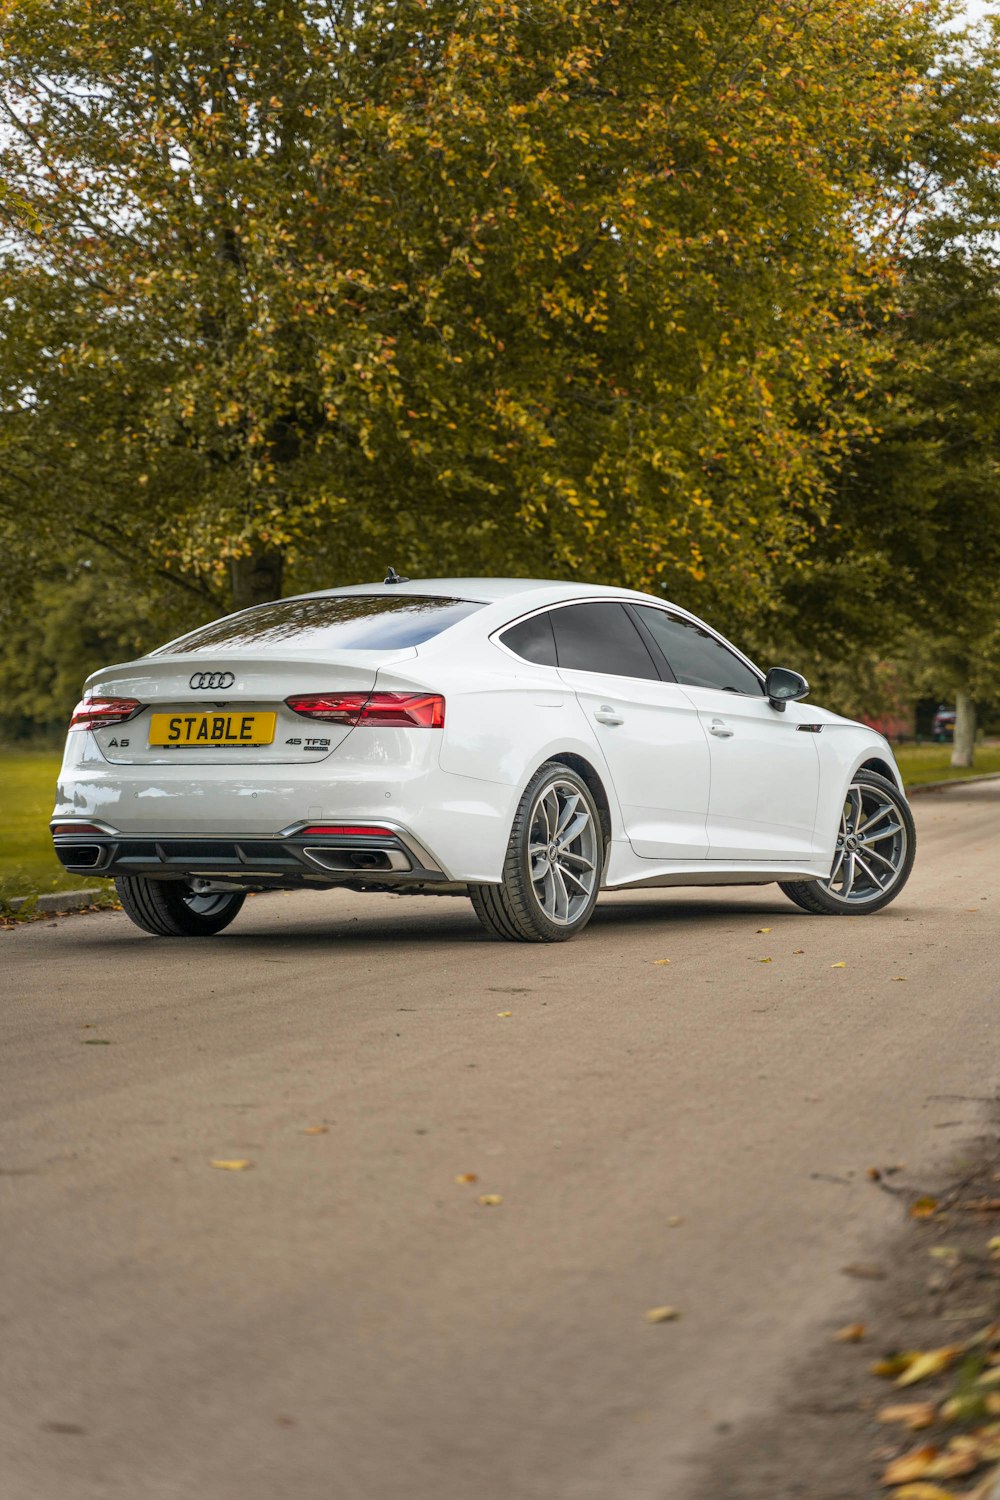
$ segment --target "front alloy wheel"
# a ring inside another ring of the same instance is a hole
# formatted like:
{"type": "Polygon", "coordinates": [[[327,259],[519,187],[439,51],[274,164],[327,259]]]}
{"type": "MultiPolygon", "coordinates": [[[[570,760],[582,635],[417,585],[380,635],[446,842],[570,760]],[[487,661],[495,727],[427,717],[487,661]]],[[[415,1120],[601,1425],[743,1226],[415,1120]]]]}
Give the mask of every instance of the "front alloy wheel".
{"type": "Polygon", "coordinates": [[[563,941],[577,934],[589,920],[596,902],[603,868],[603,836],[598,810],[588,785],[573,771],[557,762],[542,766],[522,796],[514,821],[500,885],[469,886],[469,893],[480,921],[493,936],[516,941],[563,941]]]}
{"type": "Polygon", "coordinates": [[[905,798],[891,781],[871,771],[857,771],[845,797],[830,876],[822,881],[781,883],[781,889],[802,908],[814,913],[858,915],[881,909],[894,899],[905,884],[914,862],[916,838],[913,818],[905,798]]]}

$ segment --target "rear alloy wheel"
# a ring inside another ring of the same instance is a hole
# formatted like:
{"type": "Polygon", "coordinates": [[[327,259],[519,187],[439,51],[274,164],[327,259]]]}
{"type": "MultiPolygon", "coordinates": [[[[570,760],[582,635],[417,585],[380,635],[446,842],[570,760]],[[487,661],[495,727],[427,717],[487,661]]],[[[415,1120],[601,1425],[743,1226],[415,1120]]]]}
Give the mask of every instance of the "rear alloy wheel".
{"type": "Polygon", "coordinates": [[[804,910],[819,914],[860,915],[879,910],[894,900],[906,883],[914,861],[916,840],[914,821],[907,802],[894,783],[875,772],[857,771],[845,798],[831,874],[825,881],[779,883],[783,891],[804,910]]]}
{"type": "Polygon", "coordinates": [[[500,885],[470,885],[469,893],[478,917],[488,932],[501,939],[529,942],[560,942],[575,936],[590,921],[600,886],[603,867],[603,835],[598,810],[589,787],[574,771],[552,761],[541,767],[524,793],[515,816],[500,885]]]}
{"type": "Polygon", "coordinates": [[[185,880],[157,880],[139,876],[120,876],[115,879],[116,891],[126,914],[142,930],[158,936],[208,936],[217,933],[230,924],[239,912],[245,900],[245,892],[198,892],[185,880]]]}

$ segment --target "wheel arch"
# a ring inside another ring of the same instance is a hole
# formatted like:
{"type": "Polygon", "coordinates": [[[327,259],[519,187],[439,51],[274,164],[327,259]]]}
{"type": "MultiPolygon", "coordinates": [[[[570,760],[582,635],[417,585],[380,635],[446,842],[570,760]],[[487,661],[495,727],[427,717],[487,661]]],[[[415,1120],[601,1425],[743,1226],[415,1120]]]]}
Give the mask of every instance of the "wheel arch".
{"type": "Polygon", "coordinates": [[[899,771],[892,762],[877,756],[870,756],[856,766],[854,774],[861,770],[867,770],[883,776],[899,789],[904,791],[899,771]]]}

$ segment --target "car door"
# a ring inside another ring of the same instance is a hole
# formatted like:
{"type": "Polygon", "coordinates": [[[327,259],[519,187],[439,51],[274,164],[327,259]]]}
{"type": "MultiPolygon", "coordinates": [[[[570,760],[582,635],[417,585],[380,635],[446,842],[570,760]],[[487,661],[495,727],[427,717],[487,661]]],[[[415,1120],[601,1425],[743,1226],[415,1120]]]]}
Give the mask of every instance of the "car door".
{"type": "Polygon", "coordinates": [[[711,757],[694,705],[676,682],[664,680],[656,658],[622,604],[611,600],[582,602],[554,608],[548,613],[554,637],[559,675],[573,691],[600,746],[614,782],[628,837],[638,856],[658,860],[702,860],[708,852],[707,817],[711,757]]]}
{"type": "Polygon", "coordinates": [[[711,786],[707,824],[710,859],[770,861],[799,859],[814,853],[819,785],[819,759],[815,734],[802,731],[811,718],[808,710],[794,702],[777,711],[766,698],[761,677],[737,653],[700,623],[657,606],[629,606],[667,661],[697,713],[711,753],[711,786]]]}

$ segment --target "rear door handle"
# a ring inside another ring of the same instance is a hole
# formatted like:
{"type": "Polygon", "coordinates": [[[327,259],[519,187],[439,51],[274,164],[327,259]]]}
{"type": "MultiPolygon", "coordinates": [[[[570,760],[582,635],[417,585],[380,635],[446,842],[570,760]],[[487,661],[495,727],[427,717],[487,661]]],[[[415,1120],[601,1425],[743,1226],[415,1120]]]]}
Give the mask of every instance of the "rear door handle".
{"type": "Polygon", "coordinates": [[[595,711],[595,719],[602,724],[614,726],[621,725],[624,721],[622,717],[617,714],[615,709],[609,705],[601,705],[599,709],[595,711]]]}
{"type": "Polygon", "coordinates": [[[734,731],[726,726],[723,720],[716,719],[712,722],[709,732],[716,737],[725,738],[733,736],[734,731]]]}

